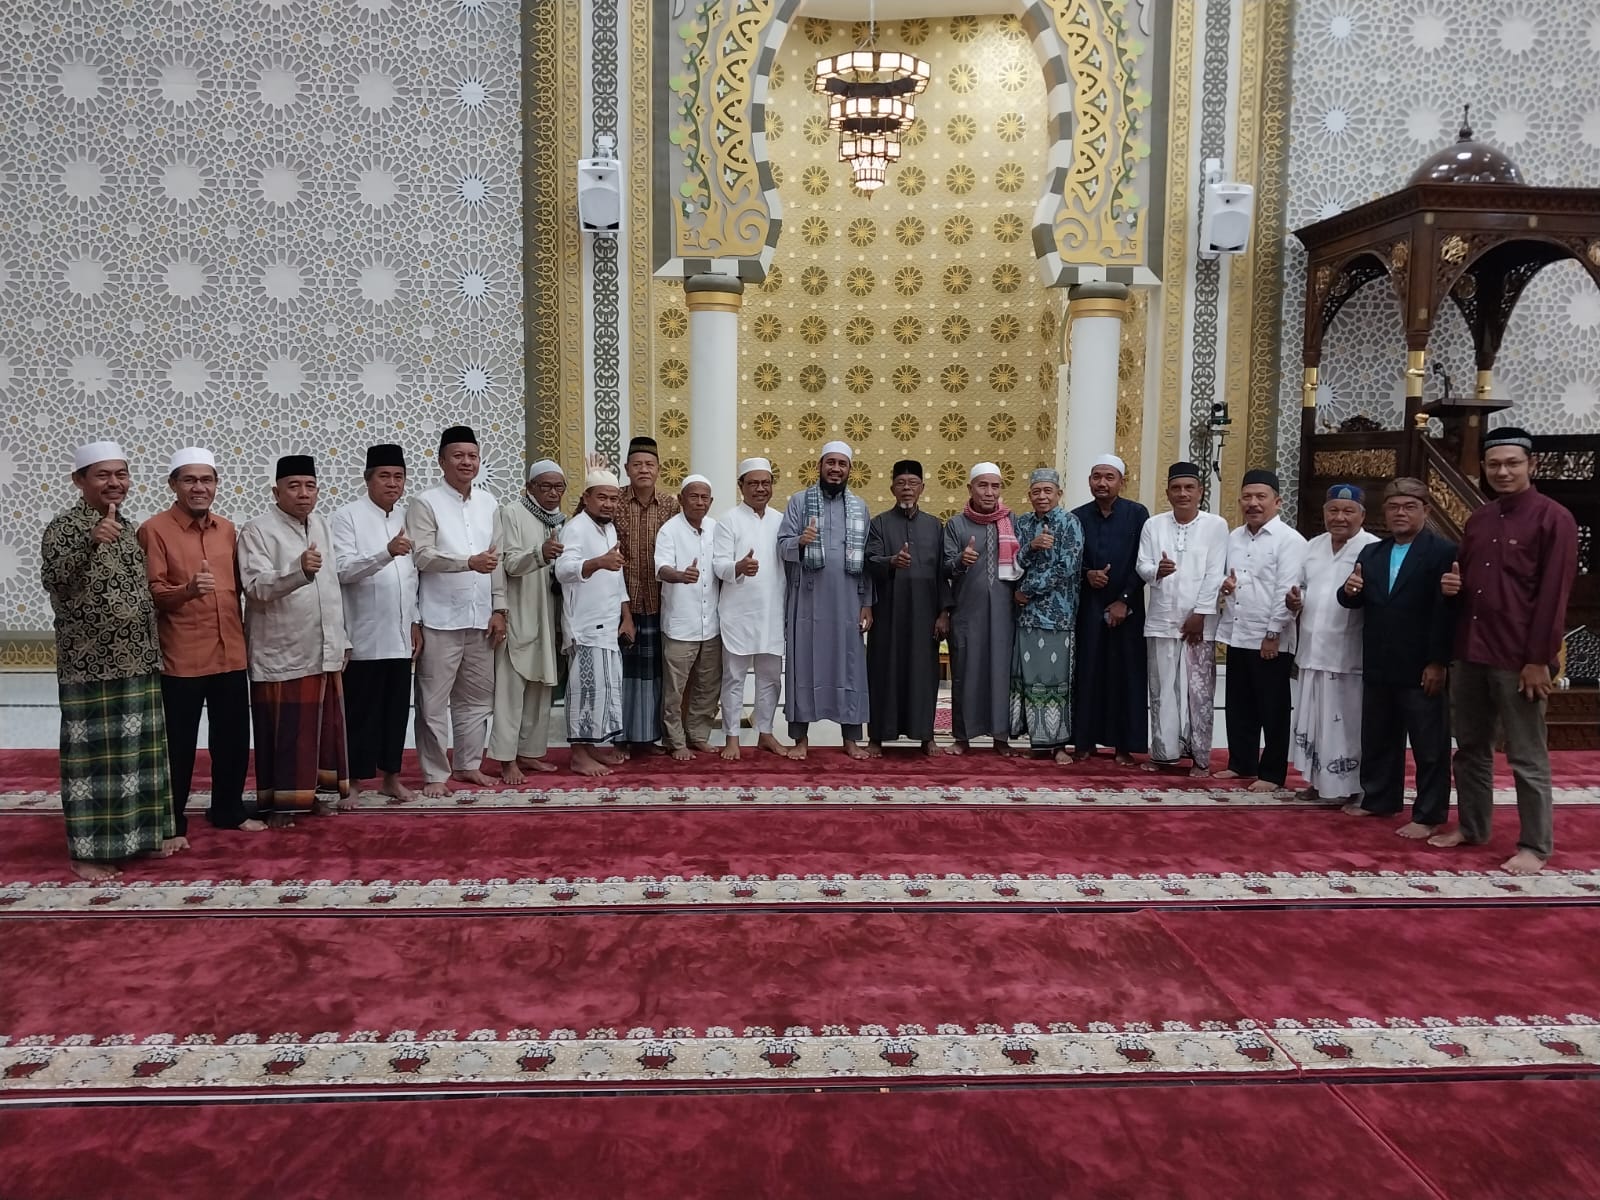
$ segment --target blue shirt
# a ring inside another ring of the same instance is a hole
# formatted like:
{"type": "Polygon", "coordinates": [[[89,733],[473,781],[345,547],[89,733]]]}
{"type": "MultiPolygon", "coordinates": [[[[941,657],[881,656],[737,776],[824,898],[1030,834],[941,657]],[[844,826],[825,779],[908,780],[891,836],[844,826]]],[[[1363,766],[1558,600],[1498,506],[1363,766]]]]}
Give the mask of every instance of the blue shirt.
{"type": "Polygon", "coordinates": [[[1389,588],[1392,593],[1400,570],[1410,548],[1411,543],[1402,544],[1397,542],[1392,545],[1389,560],[1389,588]]]}

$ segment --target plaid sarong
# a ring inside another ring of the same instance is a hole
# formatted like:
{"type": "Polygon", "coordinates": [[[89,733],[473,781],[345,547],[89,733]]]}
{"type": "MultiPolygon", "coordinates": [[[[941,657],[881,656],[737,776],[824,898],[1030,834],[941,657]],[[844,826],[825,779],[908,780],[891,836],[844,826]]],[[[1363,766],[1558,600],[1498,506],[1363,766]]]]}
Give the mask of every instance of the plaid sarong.
{"type": "MultiPolygon", "coordinates": [[[[865,547],[871,519],[866,503],[847,488],[842,492],[845,511],[845,569],[847,574],[859,576],[863,571],[865,547]]],[[[820,531],[824,500],[820,486],[812,485],[806,489],[804,496],[805,518],[807,524],[816,520],[820,531]]],[[[819,536],[802,550],[802,565],[806,570],[817,571],[824,569],[826,556],[823,537],[819,536]]]]}
{"type": "Polygon", "coordinates": [[[344,717],[342,675],[336,671],[283,681],[253,681],[251,687],[258,811],[264,814],[312,811],[318,791],[349,797],[350,777],[344,717]]]}
{"type": "Polygon", "coordinates": [[[633,614],[635,635],[633,643],[621,649],[623,681],[622,688],[622,740],[629,743],[650,743],[659,740],[662,735],[661,703],[663,672],[662,647],[659,614],[633,614]]]}
{"type": "Polygon", "coordinates": [[[74,860],[115,862],[161,848],[164,839],[175,836],[160,676],[152,674],[128,678],[59,683],[61,715],[60,766],[62,798],[70,855],[74,860]]]}

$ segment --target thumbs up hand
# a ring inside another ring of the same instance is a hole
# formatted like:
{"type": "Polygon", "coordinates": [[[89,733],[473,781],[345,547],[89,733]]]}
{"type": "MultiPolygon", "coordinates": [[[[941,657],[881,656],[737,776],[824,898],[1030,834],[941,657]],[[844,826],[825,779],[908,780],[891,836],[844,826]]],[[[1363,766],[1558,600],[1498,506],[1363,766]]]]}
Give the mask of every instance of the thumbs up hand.
{"type": "Polygon", "coordinates": [[[308,579],[313,579],[319,571],[322,564],[322,556],[316,543],[312,541],[300,557],[301,569],[308,579]]]}
{"type": "Polygon", "coordinates": [[[807,527],[801,533],[799,537],[799,544],[802,546],[808,546],[814,542],[818,535],[818,520],[814,517],[808,521],[807,527]]]}
{"type": "Polygon", "coordinates": [[[91,531],[91,540],[97,544],[109,544],[117,540],[122,530],[122,526],[118,519],[116,504],[111,504],[106,513],[94,526],[91,531]]]}
{"type": "Polygon", "coordinates": [[[1177,563],[1163,550],[1157,569],[1157,578],[1162,579],[1174,574],[1177,568],[1177,563]]]}
{"type": "Polygon", "coordinates": [[[1442,575],[1440,580],[1442,594],[1448,597],[1453,597],[1460,593],[1462,585],[1461,569],[1458,561],[1453,561],[1448,572],[1442,575]]]}
{"type": "Polygon", "coordinates": [[[696,558],[691,563],[689,567],[680,573],[679,582],[685,584],[697,584],[700,578],[700,573],[698,567],[698,559],[696,558]]]}
{"type": "Polygon", "coordinates": [[[613,544],[606,552],[595,560],[597,569],[611,571],[619,571],[623,570],[625,563],[624,557],[619,544],[613,544]]]}
{"type": "Polygon", "coordinates": [[[891,560],[891,565],[898,569],[907,569],[912,565],[912,561],[909,543],[904,543],[901,548],[891,560]]]}
{"type": "Polygon", "coordinates": [[[498,564],[498,551],[496,546],[492,544],[487,550],[472,556],[468,559],[468,568],[482,574],[491,574],[496,568],[498,564]]]}
{"type": "Polygon", "coordinates": [[[753,577],[758,573],[759,565],[752,547],[748,553],[735,564],[735,577],[753,577]]]}
{"type": "Polygon", "coordinates": [[[202,560],[199,571],[191,578],[188,587],[188,591],[191,598],[213,593],[215,589],[215,578],[209,566],[208,560],[202,560]]]}
{"type": "Polygon", "coordinates": [[[409,554],[412,548],[412,544],[403,527],[387,544],[387,552],[393,557],[401,557],[409,554]]]}
{"type": "Polygon", "coordinates": [[[1364,582],[1361,565],[1359,561],[1354,567],[1350,575],[1343,586],[1345,594],[1352,597],[1361,593],[1364,587],[1364,582]]]}
{"type": "Polygon", "coordinates": [[[543,543],[541,551],[543,561],[547,563],[552,562],[561,555],[564,549],[563,544],[553,534],[543,543]]]}
{"type": "Polygon", "coordinates": [[[1046,527],[1032,539],[1029,545],[1030,550],[1045,551],[1053,549],[1053,535],[1050,529],[1046,527]]]}
{"type": "Polygon", "coordinates": [[[1290,612],[1299,615],[1303,608],[1303,599],[1300,587],[1296,585],[1290,588],[1285,598],[1286,606],[1290,612]]]}
{"type": "Polygon", "coordinates": [[[960,560],[964,566],[970,567],[976,563],[978,559],[978,554],[975,544],[975,537],[969,537],[969,541],[961,553],[960,560]]]}
{"type": "Polygon", "coordinates": [[[1219,595],[1224,598],[1232,596],[1237,590],[1237,584],[1236,571],[1231,568],[1221,587],[1219,595]]]}
{"type": "Polygon", "coordinates": [[[1111,567],[1108,563],[1103,569],[1091,569],[1086,572],[1087,581],[1092,588],[1103,589],[1109,585],[1109,574],[1111,567]]]}

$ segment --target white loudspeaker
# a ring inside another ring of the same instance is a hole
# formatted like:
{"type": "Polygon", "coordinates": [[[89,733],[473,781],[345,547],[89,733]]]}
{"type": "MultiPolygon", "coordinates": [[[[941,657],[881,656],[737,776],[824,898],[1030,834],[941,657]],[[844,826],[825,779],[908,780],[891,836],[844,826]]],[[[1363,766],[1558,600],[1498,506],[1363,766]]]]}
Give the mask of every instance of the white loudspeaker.
{"type": "Polygon", "coordinates": [[[581,228],[584,232],[604,236],[614,236],[619,232],[622,207],[620,162],[610,158],[581,159],[578,164],[578,211],[581,228]]]}
{"type": "Polygon", "coordinates": [[[1198,251],[1201,258],[1214,259],[1223,254],[1242,254],[1247,250],[1253,218],[1253,187],[1247,184],[1217,179],[1208,181],[1200,230],[1198,251]]]}

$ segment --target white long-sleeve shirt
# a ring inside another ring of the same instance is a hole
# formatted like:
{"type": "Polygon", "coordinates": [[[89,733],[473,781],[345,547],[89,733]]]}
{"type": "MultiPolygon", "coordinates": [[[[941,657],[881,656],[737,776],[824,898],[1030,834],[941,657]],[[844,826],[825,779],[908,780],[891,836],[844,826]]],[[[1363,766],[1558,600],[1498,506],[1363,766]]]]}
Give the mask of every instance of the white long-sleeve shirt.
{"type": "Polygon", "coordinates": [[[699,574],[698,583],[686,584],[663,581],[661,587],[661,627],[663,635],[678,641],[706,641],[719,635],[718,597],[719,583],[713,568],[713,542],[717,523],[708,515],[702,519],[700,529],[696,530],[681,512],[665,522],[657,535],[654,550],[655,569],[685,570],[696,563],[699,574]]]}
{"type": "Polygon", "coordinates": [[[238,530],[237,557],[241,588],[246,597],[246,626],[250,676],[253,681],[272,682],[285,681],[342,670],[345,650],[349,647],[331,534],[326,520],[314,511],[303,524],[276,507],[247,523],[238,530]],[[302,553],[314,543],[324,558],[316,576],[308,579],[302,567],[302,553]]]}
{"type": "Polygon", "coordinates": [[[1179,524],[1170,511],[1155,515],[1146,522],[1141,533],[1135,570],[1149,586],[1144,632],[1146,637],[1175,638],[1182,636],[1182,626],[1192,613],[1200,613],[1204,619],[1204,636],[1207,641],[1216,639],[1219,620],[1217,597],[1226,572],[1228,529],[1226,522],[1215,514],[1200,512],[1188,524],[1179,524]],[[1175,571],[1164,579],[1157,575],[1163,553],[1178,565],[1175,571]]]}
{"type": "Polygon", "coordinates": [[[1313,538],[1307,544],[1301,588],[1303,609],[1299,617],[1298,646],[1295,664],[1302,670],[1315,670],[1343,674],[1361,674],[1363,658],[1363,615],[1361,609],[1346,609],[1337,602],[1337,593],[1352,572],[1362,548],[1379,540],[1376,535],[1363,529],[1347,540],[1337,553],[1333,551],[1331,534],[1325,533],[1313,538]]]}
{"type": "Polygon", "coordinates": [[[630,599],[623,570],[595,570],[587,579],[583,578],[583,563],[606,553],[619,542],[615,522],[599,525],[585,512],[580,512],[564,525],[561,532],[563,551],[555,560],[554,571],[562,589],[565,645],[595,647],[617,651],[622,604],[630,599]]]}
{"type": "Polygon", "coordinates": [[[724,650],[737,655],[765,654],[782,656],[785,652],[784,619],[786,578],[776,545],[782,514],[769,506],[760,517],[747,505],[742,503],[729,510],[717,521],[713,538],[712,563],[721,587],[717,604],[724,650]],[[755,576],[735,576],[735,564],[753,549],[759,569],[755,576]]]}
{"type": "Polygon", "coordinates": [[[1233,530],[1228,539],[1227,573],[1233,573],[1237,586],[1234,595],[1225,603],[1217,639],[1237,648],[1258,650],[1269,632],[1277,632],[1279,653],[1295,654],[1298,640],[1295,617],[1287,608],[1286,599],[1289,588],[1303,581],[1307,543],[1302,535],[1275,516],[1253,534],[1243,525],[1233,530]]]}
{"type": "Polygon", "coordinates": [[[387,544],[405,528],[405,509],[399,504],[387,513],[365,495],[335,511],[330,525],[353,660],[407,659],[411,657],[411,627],[420,621],[418,602],[418,574],[411,555],[391,556],[387,544]]]}
{"type": "Polygon", "coordinates": [[[492,613],[492,576],[472,570],[467,560],[491,547],[494,519],[498,506],[490,494],[474,487],[466,498],[443,482],[412,499],[407,511],[407,531],[413,543],[413,556],[419,575],[419,604],[423,626],[440,630],[486,629],[492,613]]]}

